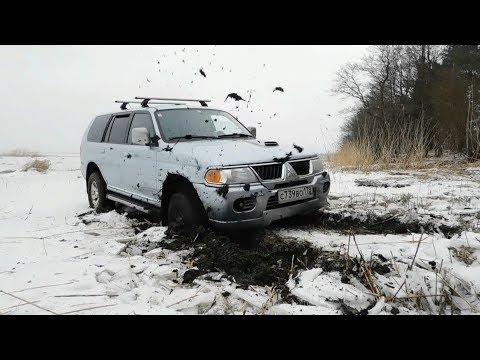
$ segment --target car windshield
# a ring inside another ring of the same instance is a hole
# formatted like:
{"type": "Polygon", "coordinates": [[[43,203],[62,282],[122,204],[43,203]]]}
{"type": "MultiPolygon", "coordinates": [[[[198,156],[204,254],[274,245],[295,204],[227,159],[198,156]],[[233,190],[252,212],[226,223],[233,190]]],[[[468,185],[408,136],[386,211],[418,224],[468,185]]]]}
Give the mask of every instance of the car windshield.
{"type": "Polygon", "coordinates": [[[227,112],[209,109],[174,109],[170,110],[160,110],[155,113],[157,123],[164,141],[205,139],[226,139],[252,137],[248,130],[237,120],[227,112]]]}

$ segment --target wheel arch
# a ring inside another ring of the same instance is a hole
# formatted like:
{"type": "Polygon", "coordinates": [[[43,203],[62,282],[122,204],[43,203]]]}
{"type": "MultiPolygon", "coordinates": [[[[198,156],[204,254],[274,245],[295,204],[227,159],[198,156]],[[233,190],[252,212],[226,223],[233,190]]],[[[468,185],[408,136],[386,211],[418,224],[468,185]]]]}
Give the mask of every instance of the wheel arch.
{"type": "Polygon", "coordinates": [[[200,210],[204,212],[202,215],[206,214],[205,212],[205,208],[194,186],[185,176],[177,174],[173,174],[169,173],[166,178],[162,185],[161,199],[162,217],[162,222],[167,224],[168,214],[168,208],[170,199],[173,194],[178,191],[185,190],[195,196],[201,208],[200,210]]]}
{"type": "Polygon", "coordinates": [[[91,174],[95,172],[99,172],[103,179],[105,180],[101,171],[100,170],[100,169],[96,163],[92,161],[88,163],[86,171],[86,180],[88,184],[88,180],[91,174]]]}

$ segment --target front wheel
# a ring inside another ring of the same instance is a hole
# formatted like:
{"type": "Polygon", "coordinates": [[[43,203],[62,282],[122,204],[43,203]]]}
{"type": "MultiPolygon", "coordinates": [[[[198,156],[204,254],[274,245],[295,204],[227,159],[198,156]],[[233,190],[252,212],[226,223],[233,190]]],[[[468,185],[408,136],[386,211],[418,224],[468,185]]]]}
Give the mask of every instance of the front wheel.
{"type": "Polygon", "coordinates": [[[204,224],[204,218],[201,206],[198,199],[188,192],[176,192],[170,197],[168,205],[168,226],[175,225],[182,225],[188,228],[190,228],[204,224]]]}

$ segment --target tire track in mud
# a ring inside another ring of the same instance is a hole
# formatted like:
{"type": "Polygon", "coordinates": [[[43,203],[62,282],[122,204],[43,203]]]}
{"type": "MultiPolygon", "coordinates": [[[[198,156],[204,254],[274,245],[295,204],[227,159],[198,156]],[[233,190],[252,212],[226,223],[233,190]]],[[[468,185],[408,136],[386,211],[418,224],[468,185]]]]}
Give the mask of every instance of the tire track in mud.
{"type": "MultiPolygon", "coordinates": [[[[159,243],[160,247],[175,251],[193,249],[186,257],[186,261],[192,262],[196,269],[189,270],[184,274],[183,283],[190,283],[198,277],[213,272],[222,272],[230,280],[236,283],[237,287],[247,290],[250,285],[267,286],[273,286],[279,290],[284,301],[303,302],[292,295],[286,284],[290,278],[295,278],[301,271],[316,268],[322,268],[324,272],[338,271],[344,275],[342,281],[348,283],[351,276],[358,278],[360,282],[367,284],[361,273],[360,259],[350,258],[349,262],[345,263],[345,255],[337,251],[327,251],[313,247],[310,243],[293,238],[283,237],[271,231],[262,231],[256,235],[261,238],[257,246],[246,248],[240,244],[242,239],[234,241],[225,235],[219,235],[210,230],[202,228],[189,231],[179,228],[169,228],[165,234],[166,241],[159,243]]],[[[372,270],[381,274],[387,273],[391,271],[386,259],[373,258],[370,263],[372,270]]]]}
{"type": "Polygon", "coordinates": [[[417,221],[419,220],[402,221],[396,216],[390,214],[384,215],[367,214],[363,219],[346,213],[334,212],[323,212],[318,214],[303,216],[289,218],[272,224],[272,229],[292,229],[303,230],[307,229],[328,230],[335,231],[340,233],[347,234],[352,231],[356,234],[398,234],[421,233],[442,233],[445,237],[449,239],[455,234],[459,234],[464,230],[459,226],[452,226],[444,224],[438,224],[439,218],[430,214],[431,221],[417,221]]]}

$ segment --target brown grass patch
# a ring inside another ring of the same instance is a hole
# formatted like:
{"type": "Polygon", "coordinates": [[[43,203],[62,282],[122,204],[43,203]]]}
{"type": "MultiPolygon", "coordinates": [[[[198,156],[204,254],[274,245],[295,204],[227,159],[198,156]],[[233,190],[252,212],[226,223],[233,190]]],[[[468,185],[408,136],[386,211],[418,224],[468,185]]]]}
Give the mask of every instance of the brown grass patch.
{"type": "Polygon", "coordinates": [[[449,248],[455,258],[460,261],[466,264],[467,265],[471,265],[476,259],[476,257],[472,254],[474,253],[474,249],[463,245],[458,249],[457,249],[453,247],[449,248]]]}
{"type": "Polygon", "coordinates": [[[47,172],[50,166],[50,161],[45,159],[45,160],[34,159],[23,166],[23,171],[34,170],[43,173],[47,172]]]}

